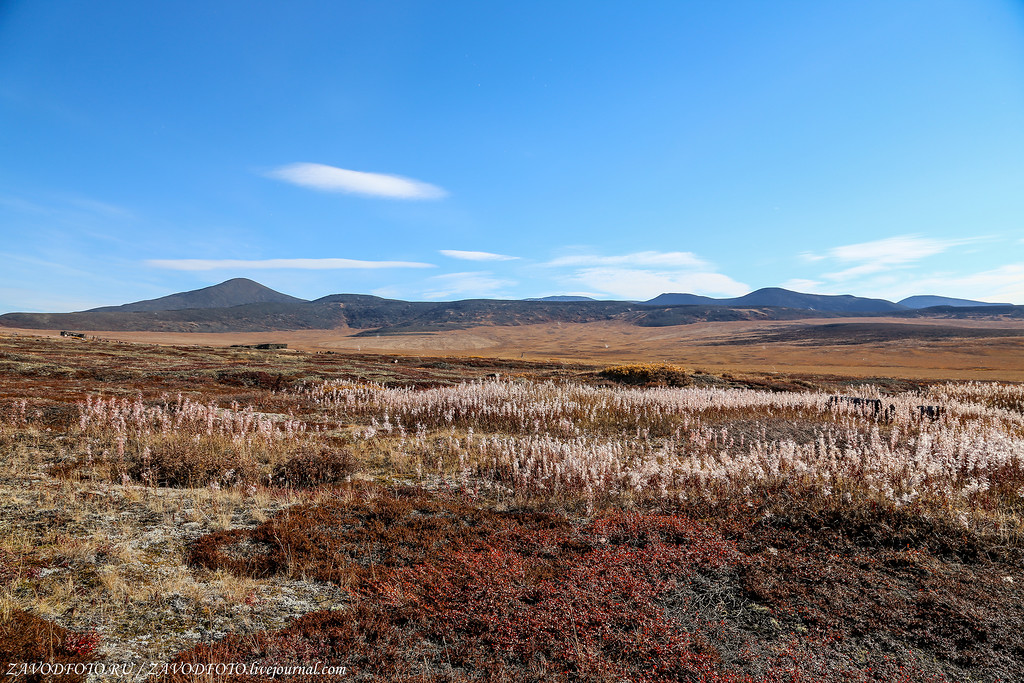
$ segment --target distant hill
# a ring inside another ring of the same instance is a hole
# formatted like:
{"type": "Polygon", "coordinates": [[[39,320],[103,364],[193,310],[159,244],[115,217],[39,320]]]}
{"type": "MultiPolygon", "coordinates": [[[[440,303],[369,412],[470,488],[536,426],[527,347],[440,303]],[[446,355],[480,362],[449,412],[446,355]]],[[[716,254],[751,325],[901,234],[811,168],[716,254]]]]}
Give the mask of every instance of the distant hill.
{"type": "Polygon", "coordinates": [[[780,288],[762,288],[741,297],[717,299],[690,294],[662,294],[644,303],[649,306],[680,305],[755,306],[765,306],[838,313],[873,313],[906,310],[904,306],[886,300],[866,298],[849,295],[827,295],[807,294],[780,288]]]}
{"type": "Polygon", "coordinates": [[[998,306],[1009,306],[1013,304],[992,303],[963,299],[929,295],[910,296],[898,302],[907,308],[916,309],[938,306],[967,307],[998,306]]]}
{"type": "Polygon", "coordinates": [[[883,300],[857,297],[805,294],[777,288],[763,289],[734,299],[716,299],[683,294],[666,294],[641,304],[623,301],[569,300],[554,296],[532,301],[476,299],[448,302],[413,302],[356,294],[336,294],[309,301],[281,294],[247,279],[235,279],[215,286],[157,299],[75,313],[11,313],[0,316],[0,326],[31,329],[59,329],[75,331],[243,332],[349,328],[364,336],[411,334],[469,328],[482,325],[512,326],[545,323],[575,323],[614,321],[645,327],[673,326],[700,322],[786,320],[856,315],[941,318],[1024,319],[1024,306],[936,307],[916,310],[883,300]],[[680,301],[691,303],[654,303],[680,301]]]}
{"type": "Polygon", "coordinates": [[[241,305],[264,303],[299,303],[307,301],[278,292],[252,280],[244,278],[235,278],[216,285],[166,296],[155,299],[139,301],[118,306],[108,306],[91,309],[85,313],[143,312],[228,308],[241,305]]]}
{"type": "Polygon", "coordinates": [[[592,301],[597,301],[593,298],[584,296],[564,295],[554,295],[556,296],[551,296],[535,298],[527,298],[523,301],[559,302],[569,302],[592,301]]]}
{"type": "Polygon", "coordinates": [[[685,293],[663,293],[652,299],[642,303],[642,305],[659,306],[698,305],[715,305],[725,301],[709,297],[685,293]]]}
{"type": "Polygon", "coordinates": [[[0,326],[40,329],[188,332],[248,332],[281,330],[355,328],[367,334],[401,334],[459,329],[479,325],[518,325],[551,322],[595,322],[629,315],[636,306],[622,302],[536,302],[485,300],[468,300],[452,302],[410,302],[365,295],[339,294],[296,303],[256,303],[225,308],[158,311],[107,311],[58,314],[11,313],[0,316],[0,326]]]}
{"type": "Polygon", "coordinates": [[[850,295],[828,295],[806,294],[779,288],[763,288],[744,296],[731,300],[731,305],[750,305],[773,306],[810,310],[848,313],[883,312],[903,310],[902,306],[887,300],[867,298],[850,295]]]}
{"type": "Polygon", "coordinates": [[[351,328],[366,336],[410,334],[460,329],[481,325],[508,326],[547,323],[581,323],[616,320],[634,325],[655,327],[712,321],[792,319],[828,315],[817,312],[749,306],[739,309],[717,306],[644,307],[628,302],[606,301],[555,302],[545,301],[509,301],[480,299],[449,302],[409,302],[366,295],[338,294],[298,303],[257,303],[221,308],[150,311],[94,311],[75,313],[11,313],[0,316],[0,326],[36,329],[185,332],[258,332],[284,330],[351,328]]]}

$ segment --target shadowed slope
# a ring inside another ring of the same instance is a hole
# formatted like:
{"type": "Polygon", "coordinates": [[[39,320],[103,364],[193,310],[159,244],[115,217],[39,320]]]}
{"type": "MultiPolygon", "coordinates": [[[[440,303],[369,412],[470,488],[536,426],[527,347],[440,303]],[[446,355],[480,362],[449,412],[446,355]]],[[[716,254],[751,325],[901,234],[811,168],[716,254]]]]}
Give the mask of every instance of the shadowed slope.
{"type": "Polygon", "coordinates": [[[234,278],[213,286],[174,294],[150,300],[144,300],[117,306],[108,306],[91,309],[86,313],[105,312],[137,312],[227,308],[241,305],[261,303],[301,303],[306,301],[276,291],[247,278],[234,278]]]}
{"type": "Polygon", "coordinates": [[[875,299],[845,295],[823,295],[802,293],[779,288],[763,288],[740,297],[717,299],[689,294],[665,293],[647,302],[644,305],[670,306],[680,305],[759,306],[779,307],[805,310],[848,313],[889,312],[905,310],[905,306],[881,299],[875,299]]]}

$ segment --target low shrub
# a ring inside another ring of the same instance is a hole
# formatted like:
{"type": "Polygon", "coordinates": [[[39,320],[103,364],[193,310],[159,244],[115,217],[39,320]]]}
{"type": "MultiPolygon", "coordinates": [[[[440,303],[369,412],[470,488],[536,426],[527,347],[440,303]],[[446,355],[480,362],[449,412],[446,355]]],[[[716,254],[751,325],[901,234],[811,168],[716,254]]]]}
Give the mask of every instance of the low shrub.
{"type": "Polygon", "coordinates": [[[601,376],[616,382],[633,385],[658,386],[686,386],[689,382],[689,375],[686,369],[675,365],[664,363],[637,363],[614,366],[605,369],[600,372],[601,376]]]}
{"type": "Polygon", "coordinates": [[[274,484],[296,488],[308,488],[326,485],[338,484],[350,479],[357,469],[356,460],[351,451],[347,449],[324,449],[317,451],[309,451],[300,453],[275,468],[271,478],[274,484]]]}
{"type": "Polygon", "coordinates": [[[351,591],[353,602],[334,611],[309,613],[283,630],[232,636],[179,654],[176,661],[345,666],[348,679],[394,681],[606,681],[737,683],[891,683],[941,683],[985,671],[984,681],[1021,679],[1019,628],[1021,596],[1011,566],[973,555],[949,555],[945,538],[955,542],[956,530],[906,516],[845,516],[827,511],[786,516],[756,513],[759,507],[718,510],[713,523],[696,519],[685,509],[602,513],[592,520],[572,522],[560,514],[486,509],[473,499],[452,493],[369,488],[348,490],[331,501],[291,508],[254,529],[222,532],[204,537],[191,547],[190,563],[251,576],[290,574],[338,583],[351,591]],[[864,534],[888,528],[894,539],[888,546],[864,534]]]}
{"type": "MultiPolygon", "coordinates": [[[[14,609],[6,619],[0,619],[0,669],[6,674],[13,664],[15,673],[21,672],[16,665],[48,664],[55,665],[83,664],[96,660],[95,652],[100,641],[95,633],[77,633],[68,631],[58,625],[22,610],[14,609]]],[[[16,680],[25,683],[82,683],[86,678],[84,674],[55,675],[45,670],[16,675],[16,680]]]]}
{"type": "Polygon", "coordinates": [[[263,371],[253,370],[223,370],[216,373],[216,378],[219,383],[231,386],[238,386],[256,388],[274,391],[280,390],[290,385],[291,380],[280,374],[274,374],[263,371]]]}
{"type": "Polygon", "coordinates": [[[579,527],[558,514],[489,511],[455,495],[432,496],[412,489],[387,492],[366,489],[344,500],[290,509],[255,529],[221,532],[203,538],[191,548],[191,563],[256,576],[286,572],[346,585],[357,598],[352,610],[307,615],[283,631],[228,639],[178,655],[181,662],[280,662],[295,666],[316,660],[347,667],[350,676],[387,680],[518,680],[639,681],[688,680],[702,674],[707,682],[740,680],[719,672],[719,656],[704,633],[679,628],[657,603],[660,596],[699,572],[718,571],[741,558],[731,543],[702,523],[679,516],[620,512],[579,527]]]}
{"type": "Polygon", "coordinates": [[[224,440],[202,439],[197,442],[183,439],[159,439],[149,451],[131,454],[122,464],[114,464],[133,481],[149,485],[179,487],[200,487],[215,483],[227,486],[244,482],[253,482],[259,479],[258,469],[251,458],[235,452],[237,445],[224,440]]]}

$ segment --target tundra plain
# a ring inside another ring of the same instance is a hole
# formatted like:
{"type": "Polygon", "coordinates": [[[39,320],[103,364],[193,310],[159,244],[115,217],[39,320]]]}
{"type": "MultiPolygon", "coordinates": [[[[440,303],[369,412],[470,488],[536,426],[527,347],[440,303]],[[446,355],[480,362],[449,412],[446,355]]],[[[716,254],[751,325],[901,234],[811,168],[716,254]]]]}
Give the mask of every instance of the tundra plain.
{"type": "MultiPolygon", "coordinates": [[[[665,362],[721,372],[831,374],[855,377],[898,377],[922,379],[963,379],[1024,381],[1024,320],[933,318],[910,319],[870,318],[827,318],[818,320],[710,322],[664,327],[641,327],[619,322],[563,323],[475,327],[451,331],[362,337],[358,329],[276,331],[239,333],[186,333],[83,331],[90,337],[154,344],[224,346],[265,342],[286,343],[292,349],[307,351],[465,357],[481,356],[500,359],[600,363],[665,362]]],[[[1,329],[8,334],[59,336],[59,331],[1,329]]]]}
{"type": "MultiPolygon", "coordinates": [[[[344,674],[283,676],[295,681],[1014,681],[1024,675],[1024,394],[1020,328],[1008,323],[873,323],[829,321],[646,329],[593,325],[490,328],[379,338],[317,332],[176,336],[96,332],[97,341],[4,331],[0,343],[0,663],[122,664],[153,672],[150,680],[266,680],[259,672],[223,675],[224,667],[344,667],[344,674]],[[284,352],[229,347],[265,340],[290,344],[284,352]]],[[[24,680],[87,680],[85,675],[56,676],[51,669],[24,680]]]]}

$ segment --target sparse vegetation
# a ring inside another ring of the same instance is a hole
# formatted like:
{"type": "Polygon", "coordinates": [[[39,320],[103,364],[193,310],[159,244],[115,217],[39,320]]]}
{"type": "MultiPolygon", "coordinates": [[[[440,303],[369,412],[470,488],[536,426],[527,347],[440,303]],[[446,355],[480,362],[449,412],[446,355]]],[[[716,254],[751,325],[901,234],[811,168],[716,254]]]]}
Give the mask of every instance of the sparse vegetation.
{"type": "Polygon", "coordinates": [[[292,354],[275,358],[242,349],[165,348],[94,343],[70,355],[72,341],[0,341],[4,398],[0,403],[0,653],[6,658],[294,665],[318,662],[347,667],[340,680],[721,681],[1009,681],[1024,678],[1024,412],[1024,386],[1004,383],[847,382],[840,377],[717,377],[668,365],[630,365],[604,369],[475,359],[388,359],[340,354],[292,354]],[[877,413],[856,402],[828,401],[836,393],[883,401],[894,409],[877,413]]]}

